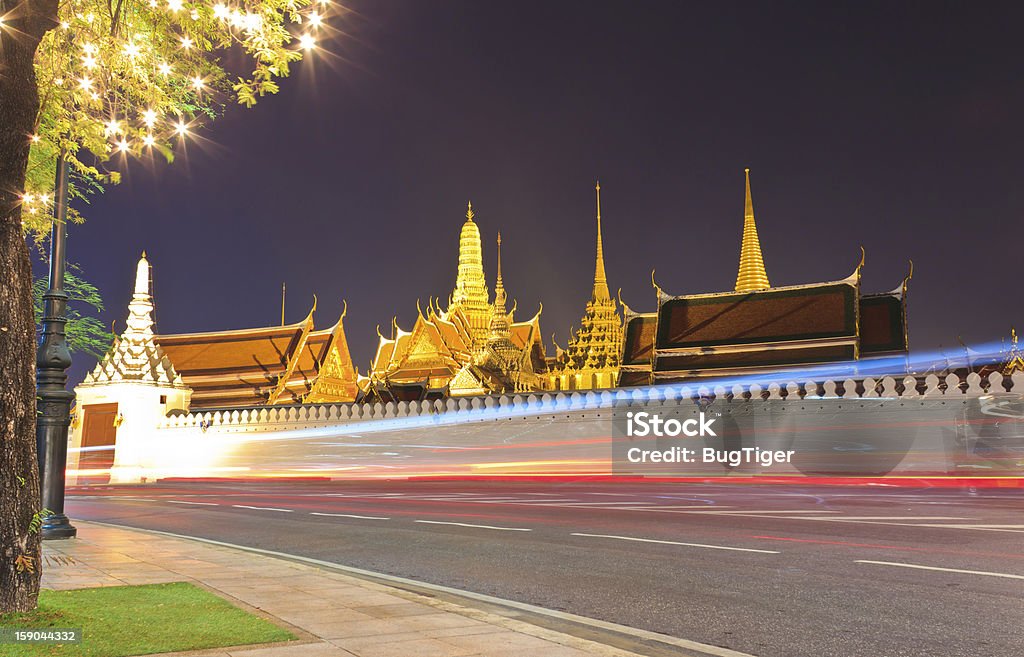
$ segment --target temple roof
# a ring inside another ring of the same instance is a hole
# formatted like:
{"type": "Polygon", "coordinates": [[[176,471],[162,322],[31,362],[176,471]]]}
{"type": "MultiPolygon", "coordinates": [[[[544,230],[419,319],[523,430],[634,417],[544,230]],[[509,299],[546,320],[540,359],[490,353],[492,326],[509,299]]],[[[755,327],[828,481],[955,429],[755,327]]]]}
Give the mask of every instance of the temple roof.
{"type": "Polygon", "coordinates": [[[659,292],[658,330],[656,341],[656,349],[681,349],[842,337],[855,339],[857,334],[857,301],[859,294],[859,269],[852,276],[840,281],[739,292],[674,296],[659,292]]]}
{"type": "Polygon", "coordinates": [[[345,393],[335,390],[333,394],[350,399],[355,397],[355,371],[351,364],[341,318],[334,326],[313,332],[313,308],[304,320],[293,324],[258,328],[154,336],[154,340],[165,352],[180,374],[183,382],[192,389],[191,408],[205,408],[300,402],[313,389],[325,364],[335,359],[333,375],[335,382],[351,382],[353,389],[345,393]]]}
{"type": "Polygon", "coordinates": [[[470,203],[460,235],[458,277],[447,308],[442,310],[432,297],[427,299],[426,314],[418,301],[416,322],[411,332],[402,332],[395,324],[392,338],[381,335],[371,369],[372,380],[366,389],[381,385],[412,385],[422,381],[434,391],[451,387],[451,382],[461,371],[464,375],[461,380],[475,387],[477,379],[465,368],[469,365],[491,372],[491,378],[484,377],[484,381],[490,381],[497,375],[509,377],[502,387],[518,387],[524,378],[530,379],[531,389],[540,386],[534,373],[547,370],[539,326],[539,313],[527,322],[514,322],[515,305],[510,311],[501,271],[500,234],[498,238],[497,274],[494,302],[490,301],[482,261],[480,230],[470,203]]]}
{"type": "Polygon", "coordinates": [[[236,371],[267,372],[269,368],[284,367],[290,355],[295,352],[304,333],[312,327],[312,319],[308,318],[295,324],[247,329],[159,335],[155,339],[171,357],[184,376],[191,377],[216,374],[223,371],[236,371]]]}
{"type": "Polygon", "coordinates": [[[320,402],[351,401],[357,397],[359,374],[352,361],[343,324],[347,309],[346,303],[341,315],[334,326],[310,333],[288,383],[288,392],[301,401],[320,402]]]}
{"type": "Polygon", "coordinates": [[[621,359],[621,366],[625,369],[635,366],[645,367],[649,370],[653,359],[654,345],[657,326],[657,313],[634,313],[627,310],[624,324],[623,347],[621,359]]]}
{"type": "Polygon", "coordinates": [[[913,273],[913,266],[911,262],[910,271],[899,287],[889,292],[865,295],[860,298],[859,307],[860,351],[861,355],[883,355],[907,352],[909,348],[906,300],[908,285],[913,273]]]}
{"type": "Polygon", "coordinates": [[[836,281],[749,291],[673,296],[654,284],[658,295],[658,313],[638,314],[626,308],[622,371],[635,373],[621,379],[622,383],[643,381],[642,372],[653,371],[653,382],[670,382],[710,376],[748,374],[807,364],[851,360],[866,356],[907,352],[906,296],[909,274],[900,287],[887,293],[862,295],[860,289],[861,270],[865,261],[863,257],[850,277],[836,281]]]}

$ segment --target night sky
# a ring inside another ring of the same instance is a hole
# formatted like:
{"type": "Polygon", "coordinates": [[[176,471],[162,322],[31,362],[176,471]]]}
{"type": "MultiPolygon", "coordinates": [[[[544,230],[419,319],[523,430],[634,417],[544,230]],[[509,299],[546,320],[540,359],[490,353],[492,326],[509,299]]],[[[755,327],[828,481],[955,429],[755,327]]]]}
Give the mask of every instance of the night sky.
{"type": "MultiPolygon", "coordinates": [[[[364,373],[377,342],[376,324],[386,333],[394,313],[408,330],[416,317],[416,299],[449,296],[455,281],[459,230],[470,198],[485,241],[485,267],[493,289],[496,231],[502,230],[505,286],[526,320],[543,301],[542,330],[564,344],[570,325],[578,322],[592,286],[594,262],[594,180],[600,178],[608,281],[636,311],[655,308],[651,269],[666,292],[684,295],[733,289],[743,222],[743,168],[750,166],[755,210],[768,275],[775,286],[841,279],[852,272],[865,246],[864,291],[896,288],[914,259],[908,314],[912,350],[1001,338],[1021,319],[1024,102],[1019,5],[911,4],[753,3],[349,0],[351,12],[331,23],[342,31],[323,54],[299,64],[278,94],[249,110],[233,107],[169,166],[133,163],[122,182],[84,209],[88,224],[70,229],[69,256],[101,290],[109,307],[102,318],[122,331],[137,258],[144,248],[153,264],[158,330],[165,333],[254,327],[279,323],[281,281],[288,281],[288,322],[304,318],[315,292],[319,297],[318,328],[332,325],[347,298],[346,329],[353,357],[364,373]]],[[[82,356],[70,374],[78,382],[92,360],[82,356]]]]}

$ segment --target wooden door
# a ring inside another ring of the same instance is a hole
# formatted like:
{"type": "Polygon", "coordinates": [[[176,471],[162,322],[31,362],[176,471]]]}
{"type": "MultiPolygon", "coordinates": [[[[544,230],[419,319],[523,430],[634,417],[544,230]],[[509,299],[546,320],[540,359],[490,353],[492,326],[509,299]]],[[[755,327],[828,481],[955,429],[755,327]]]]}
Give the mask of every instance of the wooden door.
{"type": "Polygon", "coordinates": [[[109,483],[109,471],[114,461],[114,449],[116,442],[116,431],[115,420],[118,415],[118,403],[83,405],[83,430],[79,466],[81,471],[96,470],[95,474],[80,472],[79,481],[86,483],[109,483]]]}

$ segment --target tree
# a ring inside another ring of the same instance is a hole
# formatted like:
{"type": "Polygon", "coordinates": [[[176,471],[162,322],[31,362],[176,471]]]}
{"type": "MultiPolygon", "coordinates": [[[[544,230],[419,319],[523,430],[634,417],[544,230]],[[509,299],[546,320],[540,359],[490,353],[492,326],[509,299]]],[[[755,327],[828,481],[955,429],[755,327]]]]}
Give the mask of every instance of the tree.
{"type": "Polygon", "coordinates": [[[40,578],[40,547],[38,531],[39,487],[35,443],[35,335],[31,272],[26,234],[46,234],[57,159],[65,157],[73,173],[72,199],[84,195],[90,186],[118,181],[117,169],[133,157],[148,158],[157,153],[172,160],[175,145],[233,101],[251,107],[261,96],[278,92],[277,78],[288,75],[290,65],[315,46],[325,16],[333,11],[329,2],[305,0],[0,0],[0,351],[0,613],[34,609],[40,578]],[[216,56],[244,57],[246,74],[232,77],[216,56]]]}
{"type": "MultiPolygon", "coordinates": [[[[72,353],[88,354],[101,359],[109,349],[114,336],[97,318],[83,313],[79,308],[83,306],[100,312],[104,310],[103,301],[96,287],[79,276],[80,269],[73,264],[65,274],[65,290],[69,297],[66,328],[68,347],[72,353]]],[[[49,283],[44,279],[36,279],[33,284],[33,309],[37,328],[41,324],[44,308],[43,296],[49,283]]]]}

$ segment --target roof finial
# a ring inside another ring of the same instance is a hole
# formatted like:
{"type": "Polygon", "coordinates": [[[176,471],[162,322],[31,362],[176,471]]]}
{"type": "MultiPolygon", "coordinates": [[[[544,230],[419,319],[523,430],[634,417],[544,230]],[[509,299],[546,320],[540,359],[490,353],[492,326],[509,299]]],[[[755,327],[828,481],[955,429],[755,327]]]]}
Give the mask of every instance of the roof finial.
{"type": "Polygon", "coordinates": [[[735,292],[744,292],[767,289],[770,285],[765,269],[754,216],[749,173],[749,168],[745,168],[745,200],[744,223],[739,269],[735,287],[735,292]]]}
{"type": "Polygon", "coordinates": [[[150,278],[150,270],[148,261],[144,252],[137,264],[134,293],[135,297],[149,299],[151,295],[150,278]]]}
{"type": "Polygon", "coordinates": [[[502,279],[501,256],[501,235],[499,230],[497,236],[497,285],[500,286],[502,285],[502,279]]]}
{"type": "Polygon", "coordinates": [[[506,311],[507,296],[503,285],[501,263],[501,237],[499,232],[497,236],[497,277],[495,287],[495,296],[489,323],[489,340],[507,339],[509,332],[509,319],[511,314],[506,311]]]}
{"type": "Polygon", "coordinates": [[[475,215],[472,209],[471,201],[468,201],[467,206],[467,210],[466,217],[467,221],[472,221],[475,215]]]}
{"type": "Polygon", "coordinates": [[[281,291],[281,326],[285,326],[285,316],[286,294],[286,282],[282,282],[281,291]]]}
{"type": "Polygon", "coordinates": [[[750,183],[749,168],[744,168],[745,176],[745,206],[744,217],[754,217],[750,183]]]}
{"type": "Polygon", "coordinates": [[[601,218],[600,189],[599,181],[597,181],[595,186],[597,211],[596,215],[597,223],[597,239],[596,256],[595,275],[593,295],[595,299],[610,299],[610,294],[608,290],[607,285],[603,251],[603,244],[601,218]]]}

